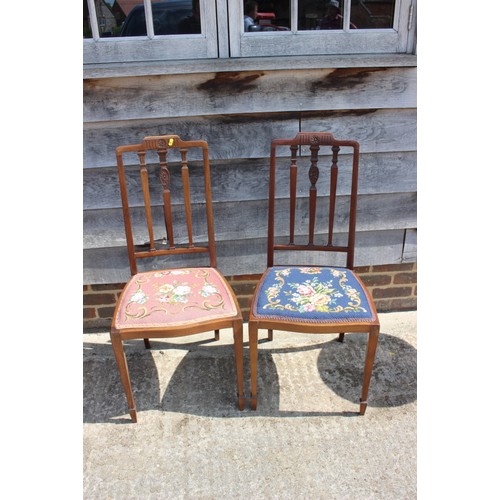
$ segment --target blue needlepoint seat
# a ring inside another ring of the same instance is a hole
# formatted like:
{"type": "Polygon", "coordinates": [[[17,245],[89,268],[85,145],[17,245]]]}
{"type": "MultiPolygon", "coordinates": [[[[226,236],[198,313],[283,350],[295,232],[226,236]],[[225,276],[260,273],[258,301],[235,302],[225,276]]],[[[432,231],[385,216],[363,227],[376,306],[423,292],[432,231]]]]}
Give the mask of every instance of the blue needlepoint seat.
{"type": "Polygon", "coordinates": [[[255,316],[264,319],[278,319],[309,322],[369,322],[375,319],[376,315],[370,304],[362,285],[354,273],[347,268],[327,267],[282,266],[269,268],[263,276],[255,303],[253,312],[255,316]]]}

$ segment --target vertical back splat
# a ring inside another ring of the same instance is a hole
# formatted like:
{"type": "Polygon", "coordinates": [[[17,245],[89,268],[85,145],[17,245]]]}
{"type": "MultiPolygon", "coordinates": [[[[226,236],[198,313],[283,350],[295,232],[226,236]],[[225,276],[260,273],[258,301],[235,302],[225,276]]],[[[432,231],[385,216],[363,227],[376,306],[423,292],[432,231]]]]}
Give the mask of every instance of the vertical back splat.
{"type": "Polygon", "coordinates": [[[173,230],[170,185],[170,173],[168,169],[167,156],[168,151],[166,149],[158,149],[158,153],[160,164],[160,179],[163,189],[164,215],[167,237],[169,244],[169,248],[175,248],[173,230]]]}
{"type": "Polygon", "coordinates": [[[290,237],[289,244],[292,245],[294,244],[295,212],[296,210],[296,201],[297,179],[297,152],[299,146],[295,145],[290,146],[291,153],[290,176],[290,237]]]}
{"type": "Polygon", "coordinates": [[[184,197],[184,202],[186,217],[188,237],[188,247],[191,248],[193,247],[193,237],[192,220],[191,207],[190,192],[189,173],[189,169],[187,159],[187,149],[181,149],[182,177],[184,197]]]}
{"type": "Polygon", "coordinates": [[[327,245],[332,247],[334,221],[336,198],[337,183],[338,173],[338,155],[340,148],[337,146],[332,146],[332,156],[330,184],[330,190],[329,221],[328,240],[327,245]]]}
{"type": "Polygon", "coordinates": [[[319,177],[319,170],[317,165],[319,148],[318,141],[313,138],[310,148],[311,154],[311,164],[309,170],[309,179],[311,183],[309,194],[310,192],[309,201],[309,245],[314,245],[314,240],[315,219],[316,211],[316,203],[317,193],[316,184],[319,177]]]}
{"type": "Polygon", "coordinates": [[[153,251],[155,250],[154,241],[154,236],[152,220],[151,207],[149,184],[148,173],[145,158],[145,151],[139,151],[138,154],[140,165],[140,169],[141,181],[145,206],[146,217],[149,237],[150,241],[150,250],[153,251]]]}

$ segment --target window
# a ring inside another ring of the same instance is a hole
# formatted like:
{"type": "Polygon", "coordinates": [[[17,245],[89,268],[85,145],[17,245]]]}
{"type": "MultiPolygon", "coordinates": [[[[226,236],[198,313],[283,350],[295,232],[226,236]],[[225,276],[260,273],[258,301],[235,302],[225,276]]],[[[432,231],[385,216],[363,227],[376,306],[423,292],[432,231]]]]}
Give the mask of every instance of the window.
{"type": "Polygon", "coordinates": [[[402,53],[411,52],[413,47],[408,33],[413,29],[411,12],[413,0],[263,0],[255,2],[244,0],[84,0],[83,40],[85,63],[212,58],[335,54],[402,53]]]}
{"type": "Polygon", "coordinates": [[[258,12],[254,27],[245,31],[244,24],[240,21],[239,29],[235,29],[239,19],[245,16],[245,8],[247,1],[229,3],[230,26],[230,40],[231,56],[238,57],[281,55],[299,55],[389,53],[408,52],[408,33],[410,29],[409,16],[412,0],[279,0],[258,2],[258,12]]]}
{"type": "Polygon", "coordinates": [[[250,28],[244,30],[249,32],[270,31],[298,31],[342,29],[376,29],[393,28],[395,0],[353,0],[345,2],[341,0],[297,0],[297,2],[283,2],[268,0],[252,1],[244,0],[244,17],[255,17],[250,28]]]}
{"type": "Polygon", "coordinates": [[[217,37],[216,0],[170,0],[164,1],[144,0],[83,0],[84,11],[83,34],[84,38],[83,57],[85,63],[91,63],[210,58],[219,57],[217,37]]]}

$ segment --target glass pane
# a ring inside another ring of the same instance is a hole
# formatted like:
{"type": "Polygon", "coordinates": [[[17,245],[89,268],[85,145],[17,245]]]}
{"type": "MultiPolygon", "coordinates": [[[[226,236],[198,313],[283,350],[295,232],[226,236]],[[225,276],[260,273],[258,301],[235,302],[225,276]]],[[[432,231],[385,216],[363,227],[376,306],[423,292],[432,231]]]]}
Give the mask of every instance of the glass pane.
{"type": "MultiPolygon", "coordinates": [[[[344,2],[341,0],[298,0],[298,30],[339,30],[343,29],[343,22],[344,2]]],[[[387,28],[392,28],[393,22],[394,4],[396,0],[351,0],[351,10],[350,29],[362,28],[364,29],[387,28]]]]}
{"type": "Polygon", "coordinates": [[[90,21],[87,0],[83,0],[83,38],[92,38],[92,35],[90,21]]]}
{"type": "MultiPolygon", "coordinates": [[[[175,25],[177,34],[201,34],[200,11],[199,0],[192,0],[191,5],[186,2],[179,2],[179,6],[168,15],[170,20],[173,20],[171,29],[173,30],[175,25]]],[[[153,7],[153,18],[154,16],[154,9],[153,7]]],[[[156,23],[155,25],[155,34],[156,32],[156,23]]]]}
{"type": "Polygon", "coordinates": [[[342,17],[340,14],[342,6],[337,2],[330,3],[328,0],[298,0],[298,30],[340,29],[342,29],[342,17]]]}
{"type": "MultiPolygon", "coordinates": [[[[94,0],[100,37],[121,37],[146,36],[146,24],[143,0],[94,0]]],[[[184,33],[201,33],[199,9],[199,0],[181,0],[159,1],[152,0],[152,4],[154,35],[168,35],[184,33]]],[[[84,38],[91,37],[88,19],[87,1],[84,0],[84,38]]]]}
{"type": "Polygon", "coordinates": [[[98,3],[103,3],[106,5],[112,4],[112,8],[116,11],[120,11],[120,17],[116,21],[117,28],[111,36],[146,36],[146,27],[144,7],[142,0],[96,0],[96,9],[98,3]]]}
{"type": "Polygon", "coordinates": [[[283,31],[290,30],[290,0],[282,0],[268,1],[264,0],[258,1],[253,1],[243,0],[244,18],[244,31],[254,32],[261,31],[283,31]]]}
{"type": "Polygon", "coordinates": [[[358,29],[372,29],[393,28],[395,0],[352,0],[351,13],[351,21],[358,29]]]}

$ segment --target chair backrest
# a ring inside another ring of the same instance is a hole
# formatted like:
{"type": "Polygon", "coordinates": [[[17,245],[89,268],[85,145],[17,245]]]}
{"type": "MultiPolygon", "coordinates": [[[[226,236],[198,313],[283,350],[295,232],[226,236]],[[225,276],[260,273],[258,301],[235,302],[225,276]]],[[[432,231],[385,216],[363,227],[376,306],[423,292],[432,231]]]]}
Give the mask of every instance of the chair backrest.
{"type": "Polygon", "coordinates": [[[268,267],[274,266],[274,251],[299,251],[346,252],[346,267],[352,270],[354,263],[354,254],[358,179],[359,145],[356,141],[346,140],[336,140],[332,134],[323,132],[313,133],[300,132],[292,139],[274,139],[271,144],[270,163],[268,229],[268,267]],[[336,205],[339,199],[338,187],[340,179],[350,181],[350,190],[341,192],[343,198],[350,194],[349,206],[341,209],[346,213],[338,214],[342,220],[343,232],[347,232],[347,245],[334,244],[334,223],[336,219],[336,205]],[[280,203],[279,214],[280,220],[285,218],[284,212],[289,211],[289,226],[288,233],[282,226],[278,232],[275,225],[276,219],[277,203],[280,203]],[[283,207],[283,200],[287,195],[279,185],[289,182],[289,208],[283,207]],[[322,243],[315,240],[318,232],[323,232],[325,241],[322,243]],[[289,243],[277,243],[275,239],[281,239],[286,234],[289,243]],[[341,176],[339,176],[339,153],[342,154],[341,176]],[[344,175],[344,167],[351,172],[344,175]],[[287,169],[289,173],[285,175],[281,172],[287,169]],[[348,225],[343,223],[348,216],[348,225]],[[277,174],[277,163],[281,170],[277,174]],[[307,232],[303,230],[307,226],[307,232]],[[284,154],[286,159],[282,160],[284,154]]]}
{"type": "Polygon", "coordinates": [[[146,136],[141,144],[119,146],[116,151],[119,179],[130,269],[132,274],[137,274],[137,259],[169,255],[201,253],[209,253],[210,267],[216,267],[216,258],[208,147],[207,142],[202,140],[182,141],[178,135],[146,136]],[[204,188],[196,189],[196,196],[193,202],[190,186],[190,166],[187,155],[197,163],[202,163],[204,188]],[[205,217],[201,217],[200,209],[206,213],[206,225],[201,223],[202,229],[197,228],[205,217]],[[193,237],[195,226],[198,238],[193,237]],[[205,244],[195,244],[194,239],[205,244]],[[128,159],[125,167],[124,155],[128,159]],[[182,226],[182,230],[177,233],[177,229],[182,226]],[[161,235],[155,238],[155,232],[161,235]],[[140,243],[135,244],[134,237],[140,243]]]}

